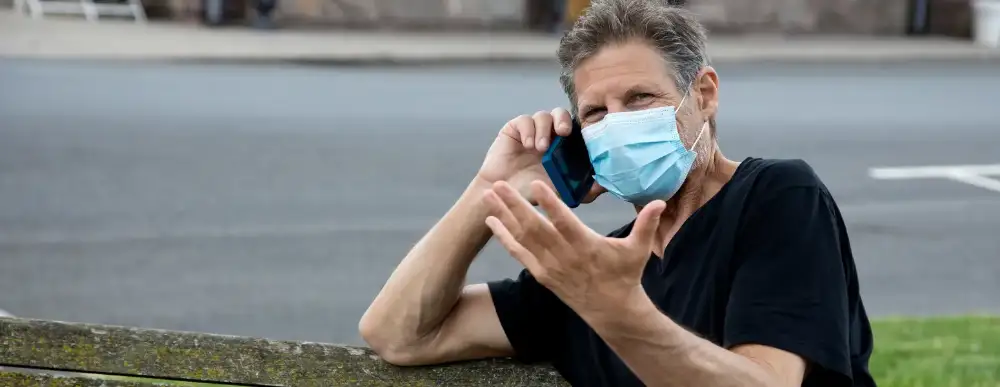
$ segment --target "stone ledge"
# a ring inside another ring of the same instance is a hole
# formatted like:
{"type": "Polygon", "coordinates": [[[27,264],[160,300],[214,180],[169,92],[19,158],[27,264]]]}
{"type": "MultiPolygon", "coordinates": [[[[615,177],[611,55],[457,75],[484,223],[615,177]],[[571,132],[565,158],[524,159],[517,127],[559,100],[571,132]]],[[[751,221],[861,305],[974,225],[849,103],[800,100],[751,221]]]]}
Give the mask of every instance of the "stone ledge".
{"type": "MultiPolygon", "coordinates": [[[[178,380],[261,385],[327,386],[436,386],[440,385],[483,386],[529,386],[533,387],[566,386],[565,381],[550,367],[524,365],[508,359],[498,359],[458,363],[429,367],[395,367],[383,361],[367,348],[308,342],[275,341],[267,339],[77,323],[10,318],[0,318],[0,365],[15,367],[85,373],[124,375],[178,380]]],[[[7,372],[3,378],[14,378],[7,372]]]]}
{"type": "Polygon", "coordinates": [[[183,385],[177,385],[169,383],[160,383],[152,381],[133,380],[123,380],[86,375],[62,375],[49,372],[38,372],[26,373],[15,370],[11,371],[0,369],[0,385],[7,387],[36,387],[40,386],[49,387],[163,387],[167,386],[176,387],[183,387],[194,386],[193,384],[183,385]]]}

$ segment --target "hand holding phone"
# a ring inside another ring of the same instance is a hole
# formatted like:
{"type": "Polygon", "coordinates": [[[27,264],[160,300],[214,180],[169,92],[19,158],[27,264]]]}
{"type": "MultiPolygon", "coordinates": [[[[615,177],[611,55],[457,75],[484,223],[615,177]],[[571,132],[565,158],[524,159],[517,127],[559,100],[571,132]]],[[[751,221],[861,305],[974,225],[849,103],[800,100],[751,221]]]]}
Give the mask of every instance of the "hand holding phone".
{"type": "Polygon", "coordinates": [[[573,119],[573,127],[571,133],[567,136],[554,136],[551,144],[542,157],[542,164],[560,197],[568,207],[573,208],[579,206],[590,191],[595,182],[593,167],[582,134],[582,128],[578,120],[573,119]]]}

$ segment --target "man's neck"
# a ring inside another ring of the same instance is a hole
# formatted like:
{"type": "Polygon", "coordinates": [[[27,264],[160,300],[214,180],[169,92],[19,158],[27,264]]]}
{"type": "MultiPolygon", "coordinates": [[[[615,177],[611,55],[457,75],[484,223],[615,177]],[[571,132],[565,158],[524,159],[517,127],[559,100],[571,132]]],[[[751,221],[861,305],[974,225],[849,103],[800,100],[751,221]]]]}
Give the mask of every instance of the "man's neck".
{"type": "MultiPolygon", "coordinates": [[[[666,207],[660,218],[660,225],[657,230],[657,244],[652,247],[655,254],[661,255],[666,246],[682,225],[695,211],[713,198],[733,176],[740,163],[726,158],[716,146],[707,161],[702,165],[692,170],[678,193],[666,202],[666,207]]],[[[642,207],[637,207],[636,212],[640,211],[642,207]]]]}

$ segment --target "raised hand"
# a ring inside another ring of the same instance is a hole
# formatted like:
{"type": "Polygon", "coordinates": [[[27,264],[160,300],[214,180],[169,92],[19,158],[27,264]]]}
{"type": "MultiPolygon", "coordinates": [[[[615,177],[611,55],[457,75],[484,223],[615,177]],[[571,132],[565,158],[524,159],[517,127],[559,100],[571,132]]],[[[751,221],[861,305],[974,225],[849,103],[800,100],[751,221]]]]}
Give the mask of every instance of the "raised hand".
{"type": "Polygon", "coordinates": [[[524,266],[540,283],[548,288],[582,316],[587,309],[618,302],[636,291],[641,291],[641,275],[653,249],[655,234],[665,203],[658,200],[646,205],[638,215],[630,235],[626,238],[608,238],[587,227],[557,196],[547,184],[537,181],[530,183],[531,195],[536,198],[548,217],[541,214],[508,183],[496,182],[492,189],[484,192],[484,199],[490,209],[490,215],[485,221],[508,252],[524,266]]]}
{"type": "MultiPolygon", "coordinates": [[[[541,164],[541,157],[551,144],[554,136],[568,136],[572,129],[572,119],[568,111],[562,108],[556,108],[549,112],[540,111],[531,116],[523,115],[512,119],[503,126],[489,150],[476,178],[488,184],[504,181],[511,185],[516,191],[530,203],[535,204],[536,200],[532,197],[529,186],[532,181],[540,181],[551,187],[551,182],[541,164]]],[[[596,183],[584,202],[589,203],[605,191],[596,183]]]]}

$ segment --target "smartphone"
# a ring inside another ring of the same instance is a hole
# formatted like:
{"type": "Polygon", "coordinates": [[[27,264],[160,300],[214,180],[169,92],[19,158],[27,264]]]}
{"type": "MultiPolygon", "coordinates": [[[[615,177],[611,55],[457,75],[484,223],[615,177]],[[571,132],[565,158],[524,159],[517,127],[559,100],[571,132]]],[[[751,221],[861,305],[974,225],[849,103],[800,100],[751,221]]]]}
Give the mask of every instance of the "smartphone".
{"type": "Polygon", "coordinates": [[[590,190],[594,183],[594,170],[582,134],[582,128],[578,121],[574,118],[572,132],[566,137],[555,135],[550,146],[542,157],[542,164],[560,197],[569,208],[577,208],[590,190]]]}

